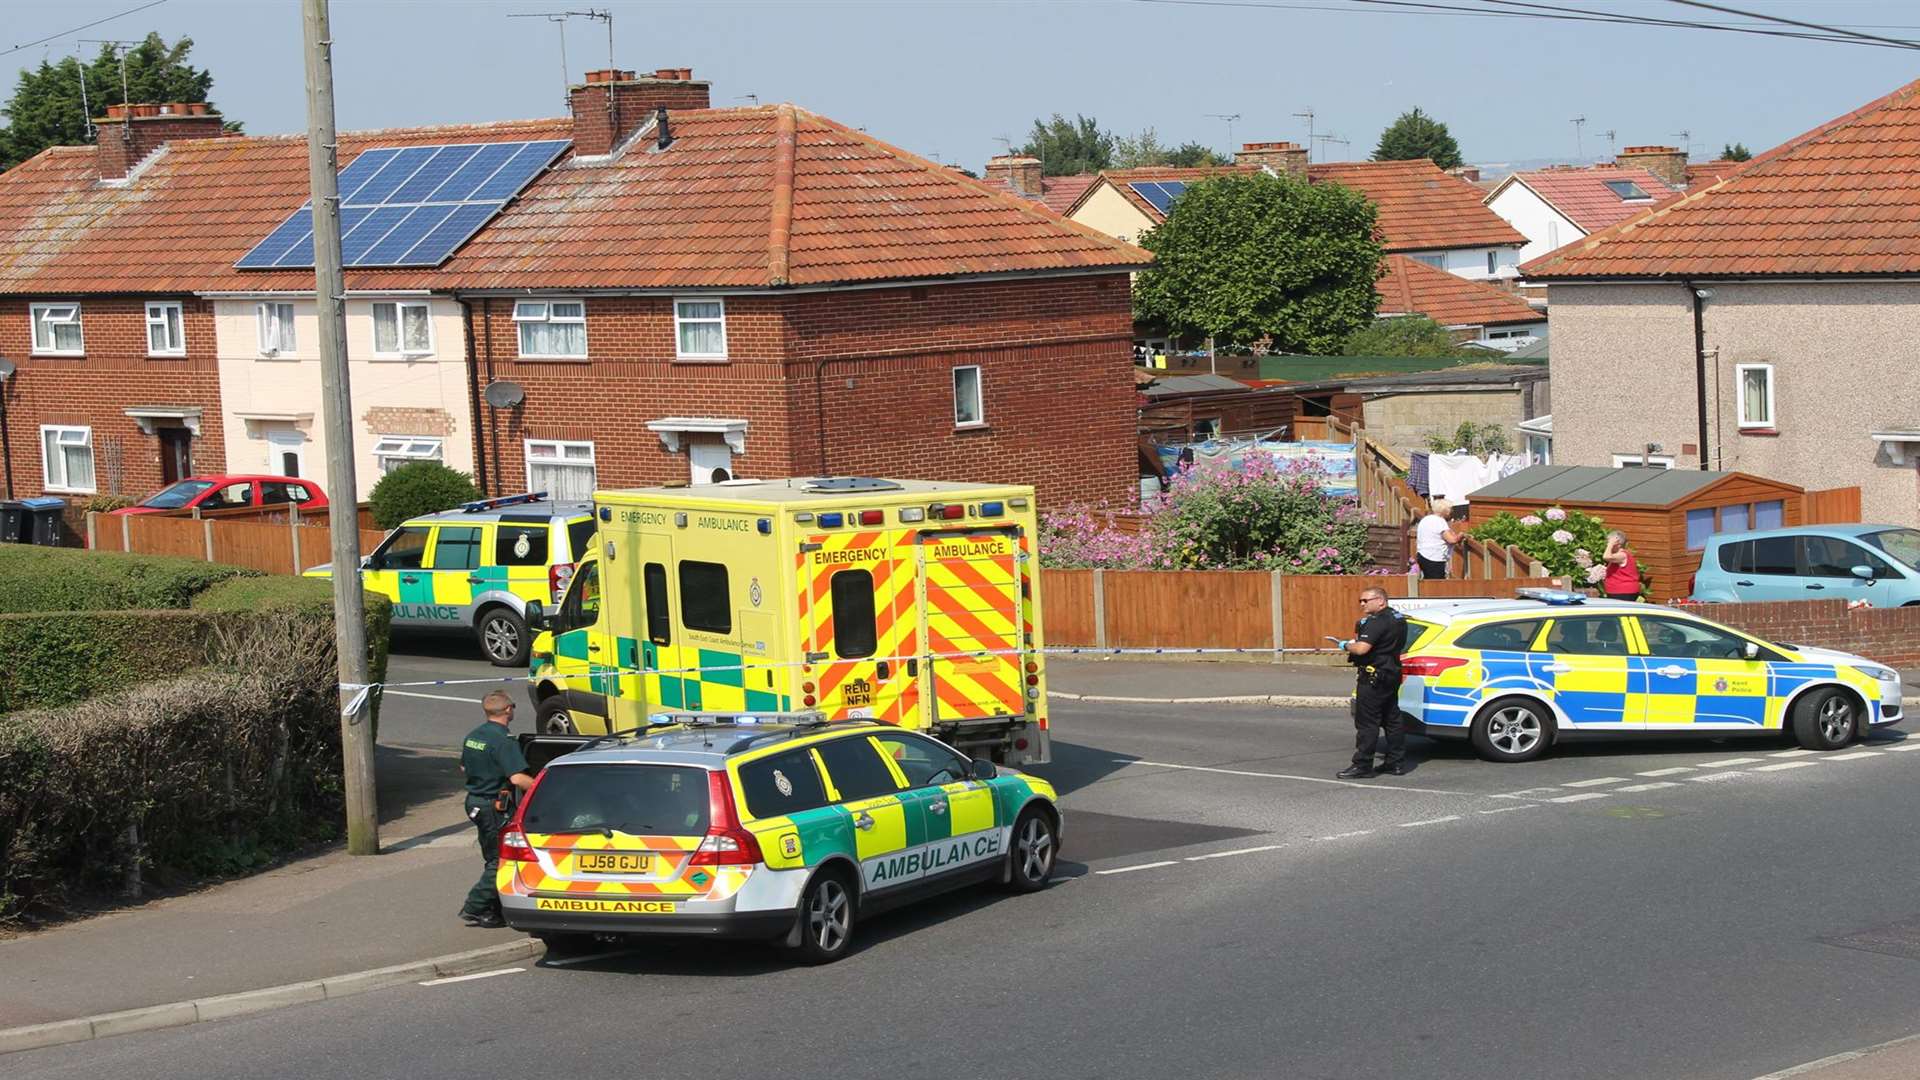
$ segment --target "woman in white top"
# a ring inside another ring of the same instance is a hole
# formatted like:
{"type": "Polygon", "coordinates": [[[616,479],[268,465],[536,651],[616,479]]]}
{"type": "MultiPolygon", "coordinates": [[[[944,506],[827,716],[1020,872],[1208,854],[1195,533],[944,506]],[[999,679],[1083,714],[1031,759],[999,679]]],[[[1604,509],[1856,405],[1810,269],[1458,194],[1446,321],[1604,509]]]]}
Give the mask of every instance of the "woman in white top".
{"type": "Polygon", "coordinates": [[[1452,508],[1446,499],[1435,499],[1429,513],[1418,522],[1416,529],[1416,557],[1423,579],[1446,579],[1452,547],[1463,538],[1462,534],[1453,530],[1447,520],[1452,508]]]}

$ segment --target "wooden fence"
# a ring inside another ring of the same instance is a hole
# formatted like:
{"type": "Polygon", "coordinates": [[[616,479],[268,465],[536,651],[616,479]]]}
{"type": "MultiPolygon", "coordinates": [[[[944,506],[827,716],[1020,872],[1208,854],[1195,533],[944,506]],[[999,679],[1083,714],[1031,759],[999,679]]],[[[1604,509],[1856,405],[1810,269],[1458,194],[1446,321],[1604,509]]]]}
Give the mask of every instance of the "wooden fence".
{"type": "MultiPolygon", "coordinates": [[[[267,573],[296,574],[331,560],[330,528],[325,513],[279,514],[279,523],[254,512],[229,521],[217,512],[199,518],[153,514],[112,516],[96,513],[87,514],[87,544],[95,550],[176,556],[250,567],[267,573]]],[[[360,528],[361,551],[372,551],[386,535],[385,530],[360,528]]]]}
{"type": "Polygon", "coordinates": [[[1806,491],[1804,495],[1803,523],[1809,525],[1858,523],[1862,519],[1861,490],[1857,485],[1848,487],[1806,491]]]}

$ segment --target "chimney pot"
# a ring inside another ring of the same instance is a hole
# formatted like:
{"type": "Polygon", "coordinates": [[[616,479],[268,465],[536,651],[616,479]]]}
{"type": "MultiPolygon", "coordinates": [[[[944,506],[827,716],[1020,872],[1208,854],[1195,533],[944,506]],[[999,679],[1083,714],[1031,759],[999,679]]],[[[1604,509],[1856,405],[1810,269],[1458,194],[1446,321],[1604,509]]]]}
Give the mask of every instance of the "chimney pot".
{"type": "Polygon", "coordinates": [[[1307,171],[1307,149],[1290,141],[1270,141],[1243,144],[1243,148],[1235,155],[1235,164],[1265,166],[1277,174],[1305,178],[1307,171]]]}
{"type": "Polygon", "coordinates": [[[609,154],[661,110],[710,109],[710,83],[693,81],[691,68],[661,68],[638,78],[632,70],[610,68],[588,72],[584,83],[573,87],[570,91],[574,152],[582,156],[599,156],[609,154]]]}
{"type": "Polygon", "coordinates": [[[1675,189],[1682,189],[1687,185],[1686,170],[1688,156],[1685,151],[1671,146],[1649,145],[1627,147],[1616,156],[1615,165],[1644,168],[1675,189]]]}
{"type": "Polygon", "coordinates": [[[104,116],[94,121],[99,130],[95,151],[95,171],[99,180],[125,178],[136,165],[169,142],[222,137],[225,133],[222,117],[203,103],[149,103],[107,105],[104,116]]]}

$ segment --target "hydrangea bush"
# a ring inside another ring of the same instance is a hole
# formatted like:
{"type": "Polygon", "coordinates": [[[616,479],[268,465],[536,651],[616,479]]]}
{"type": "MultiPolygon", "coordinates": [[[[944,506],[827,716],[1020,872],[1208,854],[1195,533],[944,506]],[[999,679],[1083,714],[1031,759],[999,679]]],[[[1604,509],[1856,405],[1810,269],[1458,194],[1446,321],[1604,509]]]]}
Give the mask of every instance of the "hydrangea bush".
{"type": "MultiPolygon", "coordinates": [[[[1605,551],[1607,527],[1602,520],[1580,511],[1553,507],[1538,515],[1517,516],[1502,512],[1471,532],[1484,543],[1514,546],[1544,565],[1552,576],[1569,578],[1576,584],[1599,588],[1606,573],[1600,556],[1605,551]]],[[[1646,593],[1645,572],[1643,567],[1641,592],[1646,593]]]]}
{"type": "Polygon", "coordinates": [[[1251,569],[1303,574],[1359,573],[1365,571],[1368,515],[1353,497],[1328,495],[1326,472],[1309,462],[1278,464],[1264,456],[1250,456],[1238,470],[1185,468],[1175,476],[1168,491],[1133,508],[1147,517],[1145,530],[1129,534],[1112,529],[1106,512],[1077,507],[1042,515],[1041,553],[1045,566],[1120,569],[1251,569]]]}

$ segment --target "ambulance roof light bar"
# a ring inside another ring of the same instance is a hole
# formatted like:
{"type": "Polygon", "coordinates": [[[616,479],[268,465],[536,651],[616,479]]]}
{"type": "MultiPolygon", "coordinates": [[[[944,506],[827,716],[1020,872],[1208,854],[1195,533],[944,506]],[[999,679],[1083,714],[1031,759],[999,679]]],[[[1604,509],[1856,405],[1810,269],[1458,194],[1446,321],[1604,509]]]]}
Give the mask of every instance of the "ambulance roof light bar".
{"type": "Polygon", "coordinates": [[[1536,601],[1555,606],[1566,606],[1582,604],[1586,599],[1585,594],[1569,591],[1542,587],[1516,589],[1514,594],[1516,598],[1536,601]]]}
{"type": "Polygon", "coordinates": [[[547,492],[541,491],[472,501],[462,504],[460,508],[463,512],[470,513],[482,512],[506,506],[543,501],[547,498],[547,492]]]}

